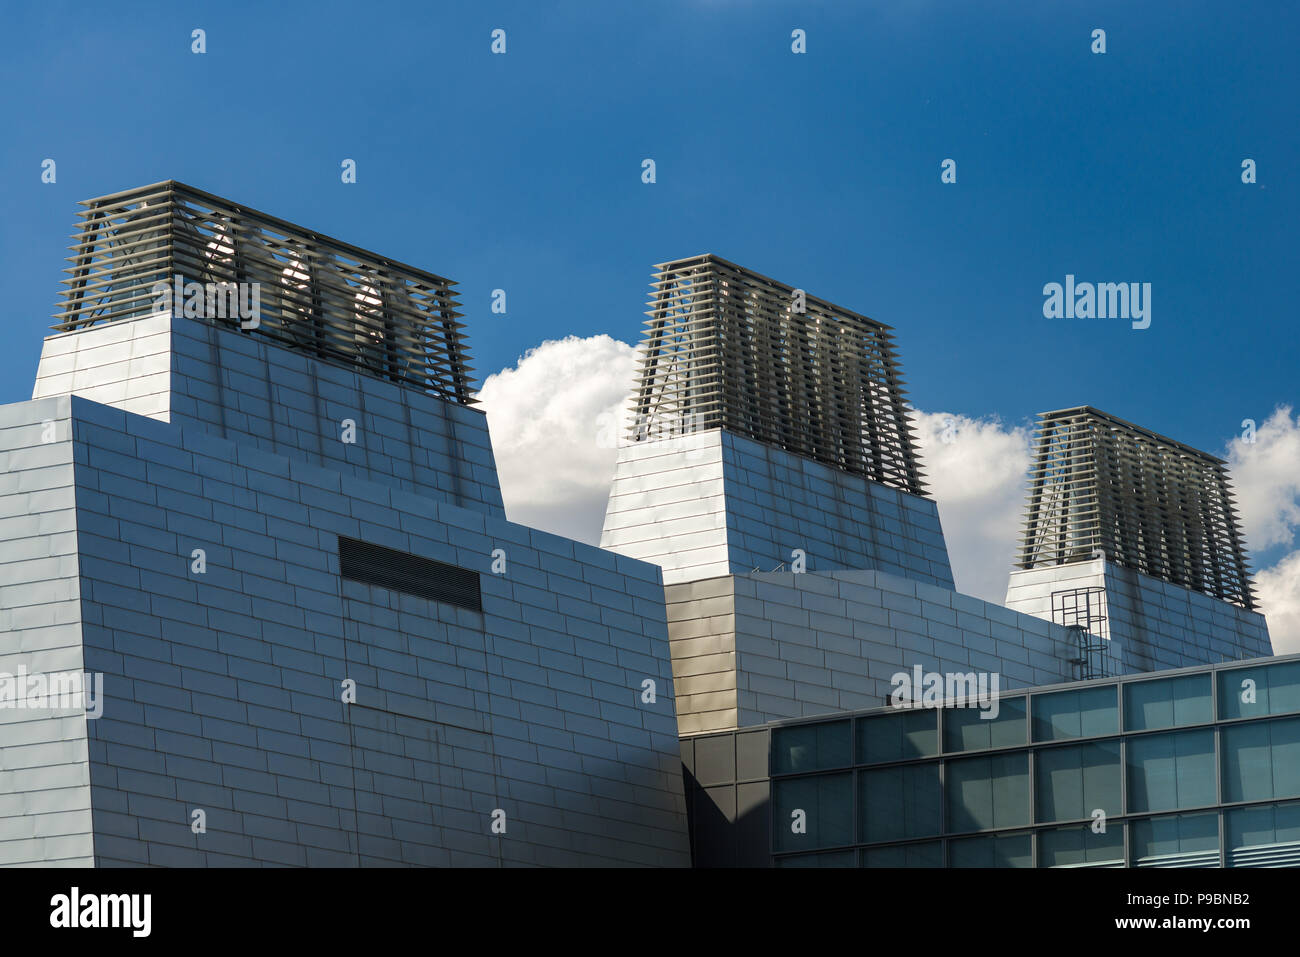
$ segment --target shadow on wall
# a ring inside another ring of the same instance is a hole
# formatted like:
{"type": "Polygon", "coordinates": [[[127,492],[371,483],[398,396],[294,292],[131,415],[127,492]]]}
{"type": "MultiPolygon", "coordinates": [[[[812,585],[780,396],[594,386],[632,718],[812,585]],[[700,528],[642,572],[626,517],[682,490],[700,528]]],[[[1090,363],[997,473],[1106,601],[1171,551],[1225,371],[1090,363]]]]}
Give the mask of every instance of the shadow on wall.
{"type": "Polygon", "coordinates": [[[771,835],[770,784],[767,775],[770,731],[761,729],[753,732],[733,732],[682,739],[683,782],[689,819],[692,861],[695,868],[734,867],[771,867],[771,835]]]}

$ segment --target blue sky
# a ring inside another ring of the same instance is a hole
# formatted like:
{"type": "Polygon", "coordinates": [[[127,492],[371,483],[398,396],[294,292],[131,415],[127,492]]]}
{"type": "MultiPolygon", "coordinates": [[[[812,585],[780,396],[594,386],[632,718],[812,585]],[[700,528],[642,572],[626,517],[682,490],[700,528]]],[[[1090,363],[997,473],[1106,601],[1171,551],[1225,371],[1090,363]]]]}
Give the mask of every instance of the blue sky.
{"type": "Polygon", "coordinates": [[[167,178],[178,179],[459,280],[477,369],[486,376],[546,338],[602,332],[635,342],[651,263],[709,250],[896,326],[912,397],[922,407],[1016,419],[1046,409],[1087,402],[1214,451],[1250,416],[1262,421],[1276,404],[1294,402],[1298,101],[1294,45],[1300,22],[1295,4],[785,3],[673,0],[658,3],[292,4],[125,4],[6,4],[0,51],[3,68],[0,265],[6,295],[0,401],[27,399],[77,200],[167,178]],[[1070,274],[1095,280],[1152,282],[1152,328],[1134,332],[1123,321],[1043,319],[1041,286],[1070,274]],[[487,312],[491,288],[509,293],[506,317],[487,312]],[[507,30],[507,55],[488,52],[492,28],[507,30]],[[957,160],[958,184],[940,184],[940,161],[957,160]],[[341,159],[358,160],[358,183],[340,183],[341,159]],[[808,54],[790,53],[792,28],[807,30],[808,54]],[[1240,161],[1256,159],[1259,183],[1241,184],[1240,161]],[[208,53],[190,53],[192,28],[207,30],[208,53]],[[58,183],[40,183],[40,161],[57,160],[58,183]],[[1090,53],[1092,28],[1107,30],[1107,54],[1090,53]],[[639,181],[644,157],[657,160],[657,183],[639,181]]]}
{"type": "Polygon", "coordinates": [[[1249,417],[1262,422],[1277,405],[1296,404],[1297,153],[1297,5],[1282,3],[796,3],[671,0],[649,3],[270,3],[6,4],[0,38],[5,146],[0,155],[0,272],[6,293],[0,403],[27,399],[78,200],[172,177],[457,280],[480,380],[546,339],[602,333],[637,341],[651,264],[708,250],[895,326],[912,400],[923,409],[1018,422],[1045,409],[1088,403],[1217,453],[1249,417]],[[1045,320],[1042,287],[1070,273],[1082,280],[1152,283],[1152,327],[1138,332],[1121,320],[1045,320]],[[491,289],[508,291],[508,315],[489,313],[491,289]],[[507,54],[490,54],[490,31],[507,30],[507,54]],[[340,183],[342,159],[358,161],[358,183],[340,183]],[[57,184],[40,183],[42,159],[57,160],[57,184]],[[207,54],[191,54],[191,29],[206,30],[207,54]],[[807,31],[807,54],[790,53],[792,29],[807,31]],[[957,184],[939,182],[944,158],[957,160],[957,184]],[[1242,159],[1257,161],[1258,183],[1241,183],[1242,159]],[[1106,30],[1107,53],[1090,52],[1092,29],[1106,30]],[[641,161],[656,160],[657,183],[641,183],[641,161]]]}

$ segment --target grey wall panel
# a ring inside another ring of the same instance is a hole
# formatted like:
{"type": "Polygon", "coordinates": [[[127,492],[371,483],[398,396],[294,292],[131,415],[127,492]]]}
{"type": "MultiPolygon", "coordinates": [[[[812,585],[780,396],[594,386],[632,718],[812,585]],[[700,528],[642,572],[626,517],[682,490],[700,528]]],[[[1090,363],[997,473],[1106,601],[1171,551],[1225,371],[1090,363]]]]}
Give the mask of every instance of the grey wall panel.
{"type": "MultiPolygon", "coordinates": [[[[1027,687],[1074,679],[1073,645],[1065,628],[960,593],[879,571],[750,573],[667,586],[669,635],[677,686],[678,724],[683,735],[707,733],[783,719],[875,707],[887,703],[895,675],[921,666],[923,672],[996,673],[1000,688],[1027,687]],[[722,690],[707,696],[697,691],[705,680],[722,690]]],[[[1106,650],[1112,671],[1121,668],[1123,643],[1115,639],[1106,650]]]]}
{"type": "Polygon", "coordinates": [[[0,430],[7,462],[2,532],[7,572],[0,609],[23,662],[86,668],[105,675],[104,716],[96,721],[64,717],[3,732],[0,770],[0,859],[7,863],[68,861],[106,865],[687,865],[689,855],[661,574],[656,567],[506,522],[491,510],[465,508],[369,477],[328,468],[196,428],[182,428],[73,396],[6,407],[0,430]],[[474,570],[481,575],[482,612],[339,578],[339,534],[474,570]],[[62,439],[54,450],[32,447],[33,424],[51,418],[62,439]],[[341,701],[343,680],[356,681],[357,703],[341,701]],[[205,550],[205,572],[193,570],[194,549],[205,550]],[[207,815],[203,834],[191,828],[196,809],[207,815]],[[505,834],[491,831],[497,810],[505,812],[505,834]],[[495,549],[506,566],[492,571],[495,549]]]}
{"type": "Polygon", "coordinates": [[[97,623],[86,625],[86,661],[108,675],[111,692],[104,717],[90,730],[95,811],[120,808],[111,860],[147,859],[157,864],[684,865],[687,851],[671,678],[658,569],[482,514],[299,462],[207,433],[184,430],[74,399],[76,428],[89,463],[76,477],[92,494],[81,507],[91,524],[118,520],[119,536],[85,541],[84,597],[97,623]],[[483,612],[477,612],[339,578],[336,538],[340,533],[481,572],[483,612]],[[146,448],[170,450],[168,473],[131,477],[146,448]],[[626,611],[587,597],[597,591],[625,596],[626,611]],[[192,834],[188,821],[196,808],[207,812],[207,834],[192,834]],[[339,700],[345,678],[357,682],[357,705],[339,700]],[[192,573],[194,548],[206,550],[207,573],[192,573]],[[496,809],[505,811],[506,835],[490,832],[496,809]],[[496,548],[505,549],[506,573],[490,571],[496,548]],[[655,703],[641,700],[645,680],[656,682],[655,703]]]}
{"type": "Polygon", "coordinates": [[[1111,639],[1124,646],[1122,661],[1116,673],[1168,669],[1235,659],[1270,656],[1273,652],[1266,621],[1261,613],[1098,559],[1042,568],[1013,570],[1008,585],[1007,607],[1051,621],[1053,593],[1080,588],[1096,588],[1105,592],[1107,621],[1111,639]]]}
{"type": "Polygon", "coordinates": [[[936,504],[923,496],[907,493],[720,429],[714,429],[656,442],[637,442],[620,449],[601,541],[602,546],[662,566],[667,585],[725,575],[790,566],[795,548],[804,551],[808,571],[872,568],[950,589],[954,584],[936,504]]]}
{"type": "Polygon", "coordinates": [[[91,865],[94,856],[87,732],[88,718],[81,702],[26,698],[27,687],[8,684],[30,676],[83,672],[73,443],[69,425],[69,399],[64,396],[0,407],[0,653],[0,678],[6,679],[0,706],[0,865],[91,865]]]}
{"type": "Polygon", "coordinates": [[[46,338],[33,395],[37,398],[71,394],[177,425],[201,428],[240,443],[500,517],[505,517],[485,415],[480,411],[276,345],[271,341],[199,320],[162,314],[115,322],[46,338]],[[355,442],[343,442],[343,421],[355,422],[355,442]]]}

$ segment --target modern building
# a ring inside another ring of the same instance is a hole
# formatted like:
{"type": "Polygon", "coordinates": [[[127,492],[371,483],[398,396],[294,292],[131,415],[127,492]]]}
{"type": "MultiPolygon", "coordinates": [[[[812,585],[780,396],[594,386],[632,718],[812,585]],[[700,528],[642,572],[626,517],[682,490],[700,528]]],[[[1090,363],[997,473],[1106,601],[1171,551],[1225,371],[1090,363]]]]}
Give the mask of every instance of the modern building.
{"type": "Polygon", "coordinates": [[[1253,723],[1248,719],[1300,709],[1287,690],[1234,710],[1228,683],[1244,676],[1285,686],[1300,662],[1219,672],[1220,662],[1270,656],[1267,625],[1255,608],[1239,526],[1223,461],[1091,408],[1045,413],[1037,440],[1024,539],[1004,608],[955,591],[936,507],[922,482],[888,327],[715,257],[701,256],[656,267],[628,445],[620,451],[601,546],[662,564],[696,866],[962,866],[1193,863],[1294,863],[1298,805],[1270,803],[1300,793],[1285,764],[1300,756],[1288,742],[1300,722],[1253,723]],[[1145,681],[1114,678],[1189,664],[1200,669],[1145,681]],[[1277,817],[1277,836],[1261,837],[1265,816],[1277,817]],[[933,701],[920,690],[931,675],[940,681],[933,701]],[[1000,696],[980,681],[996,677],[1000,696]]]}
{"type": "Polygon", "coordinates": [[[0,673],[102,676],[101,716],[91,719],[82,701],[0,707],[0,863],[102,865],[689,865],[689,858],[661,575],[658,567],[506,521],[484,414],[474,407],[457,303],[449,281],[171,181],[86,202],[55,331],[44,343],[33,401],[0,407],[0,632],[0,673]],[[260,296],[259,320],[214,316],[208,294],[253,294],[260,296]]]}
{"type": "Polygon", "coordinates": [[[933,867],[1300,867],[1300,655],[1070,683],[1001,696],[996,718],[986,720],[974,708],[885,708],[685,738],[683,744],[696,866],[933,867]]]}
{"type": "Polygon", "coordinates": [[[1270,658],[1222,461],[1087,407],[1043,416],[1025,531],[1005,607],[956,591],[937,504],[927,491],[889,327],[709,254],[657,266],[627,436],[619,452],[600,548],[510,523],[504,511],[486,419],[476,404],[453,282],[172,181],[85,202],[56,323],[42,351],[32,400],[0,408],[0,864],[188,865],[713,866],[1294,862],[1299,661],[1270,658]]]}
{"type": "Polygon", "coordinates": [[[900,363],[886,326],[709,255],[660,265],[654,277],[629,441],[620,451],[601,546],[663,565],[680,729],[686,734],[746,727],[774,720],[872,707],[887,700],[893,675],[920,665],[924,672],[996,672],[1009,688],[1271,654],[1266,625],[1254,608],[1235,514],[1221,461],[1090,409],[1048,414],[1039,438],[1026,539],[1005,607],[956,592],[936,505],[926,492],[901,386],[900,363]],[[1145,477],[1137,496],[1120,490],[1132,476],[1145,477]]]}

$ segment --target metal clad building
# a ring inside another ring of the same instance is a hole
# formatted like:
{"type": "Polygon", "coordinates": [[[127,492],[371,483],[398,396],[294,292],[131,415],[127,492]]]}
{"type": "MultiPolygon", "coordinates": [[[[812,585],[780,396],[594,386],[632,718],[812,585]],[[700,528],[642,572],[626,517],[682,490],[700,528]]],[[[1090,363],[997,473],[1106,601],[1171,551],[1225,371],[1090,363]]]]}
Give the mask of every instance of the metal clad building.
{"type": "Polygon", "coordinates": [[[447,282],[172,182],[89,202],[59,323],[44,347],[33,401],[0,407],[0,568],[0,672],[102,674],[102,716],[89,718],[83,699],[40,709],[0,708],[0,863],[121,865],[687,865],[689,861],[661,576],[657,567],[506,521],[484,415],[470,405],[464,347],[447,282]],[[175,281],[261,283],[261,324],[186,315],[180,301],[159,313],[153,283],[175,281]]]}
{"type": "Polygon", "coordinates": [[[485,414],[476,406],[454,282],[178,183],[165,182],[85,202],[53,334],[44,343],[31,401],[0,407],[0,864],[558,866],[814,865],[916,866],[1295,865],[1300,844],[1300,660],[1268,660],[1269,631],[1255,603],[1223,462],[1088,406],[1043,416],[1025,529],[1004,606],[957,592],[936,502],[927,494],[890,327],[712,255],[657,266],[625,444],[619,449],[599,548],[508,521],[485,414]],[[997,678],[997,718],[947,697],[895,696],[899,675],[946,675],[951,687],[997,678]]]}

